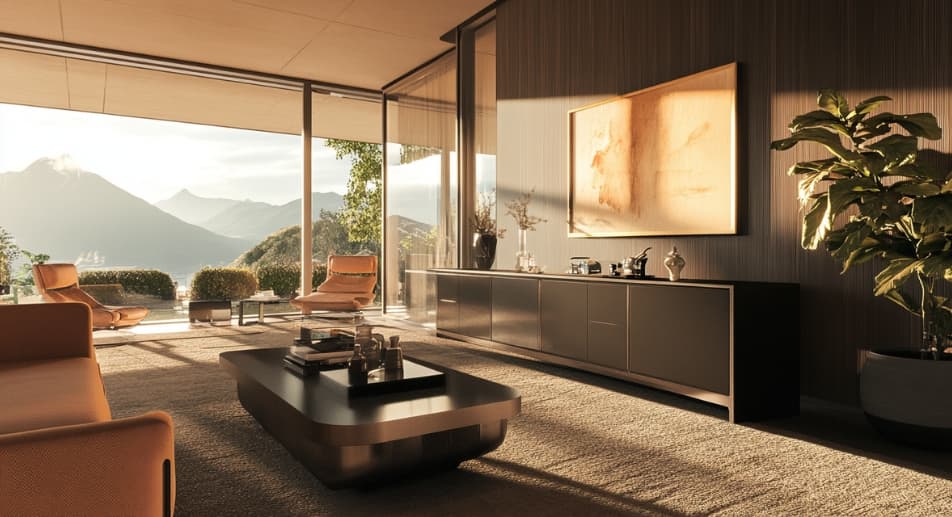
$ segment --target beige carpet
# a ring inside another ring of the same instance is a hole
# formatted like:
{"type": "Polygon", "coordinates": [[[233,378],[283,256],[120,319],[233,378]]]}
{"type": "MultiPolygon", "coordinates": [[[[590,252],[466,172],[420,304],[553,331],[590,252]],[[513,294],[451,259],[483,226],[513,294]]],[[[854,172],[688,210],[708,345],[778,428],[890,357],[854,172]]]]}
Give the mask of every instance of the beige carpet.
{"type": "Polygon", "coordinates": [[[171,412],[176,424],[177,515],[699,515],[952,515],[952,483],[950,477],[875,459],[755,427],[731,425],[720,408],[593,375],[530,362],[432,336],[423,331],[401,332],[407,353],[515,387],[522,393],[522,414],[511,421],[506,441],[498,450],[442,475],[390,484],[371,490],[330,490],[321,485],[249,416],[237,401],[234,382],[217,365],[218,354],[227,350],[288,345],[297,325],[287,323],[257,327],[266,332],[180,338],[168,337],[97,349],[114,415],[123,417],[156,408],[171,412]]]}

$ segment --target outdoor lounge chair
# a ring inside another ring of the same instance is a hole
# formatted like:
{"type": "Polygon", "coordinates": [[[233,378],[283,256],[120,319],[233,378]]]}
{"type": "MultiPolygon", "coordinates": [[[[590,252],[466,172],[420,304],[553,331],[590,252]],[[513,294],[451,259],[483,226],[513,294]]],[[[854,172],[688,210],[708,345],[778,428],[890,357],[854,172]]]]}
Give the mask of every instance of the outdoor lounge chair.
{"type": "Polygon", "coordinates": [[[375,296],[375,288],[377,280],[377,257],[373,255],[332,255],[328,257],[326,279],[314,292],[291,300],[291,304],[305,312],[316,311],[349,312],[358,311],[374,302],[375,296]]]}
{"type": "Polygon", "coordinates": [[[137,306],[107,306],[100,303],[79,287],[77,270],[74,264],[35,264],[33,268],[33,274],[36,286],[44,301],[49,303],[80,302],[89,306],[92,312],[92,323],[94,329],[109,329],[133,326],[137,324],[149,314],[149,309],[137,306]]]}

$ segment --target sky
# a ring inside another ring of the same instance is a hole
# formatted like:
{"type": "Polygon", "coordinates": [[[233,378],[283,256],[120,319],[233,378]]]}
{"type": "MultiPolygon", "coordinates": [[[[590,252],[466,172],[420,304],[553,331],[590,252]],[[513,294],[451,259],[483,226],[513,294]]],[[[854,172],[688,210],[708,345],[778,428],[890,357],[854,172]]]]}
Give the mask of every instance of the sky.
{"type": "MultiPolygon", "coordinates": [[[[255,200],[280,205],[301,197],[301,142],[299,136],[63,110],[4,104],[0,104],[0,173],[22,170],[39,158],[69,156],[81,169],[98,174],[124,190],[151,203],[169,198],[184,187],[197,196],[255,200]]],[[[332,149],[325,146],[322,139],[314,139],[312,169],[314,191],[344,193],[351,166],[350,160],[337,160],[332,149]]]]}

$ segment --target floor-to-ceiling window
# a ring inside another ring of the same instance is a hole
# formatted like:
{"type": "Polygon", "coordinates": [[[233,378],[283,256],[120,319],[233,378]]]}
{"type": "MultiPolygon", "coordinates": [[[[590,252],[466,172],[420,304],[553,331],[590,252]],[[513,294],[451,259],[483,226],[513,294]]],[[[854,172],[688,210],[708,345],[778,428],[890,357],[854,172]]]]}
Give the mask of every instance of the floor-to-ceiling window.
{"type": "Polygon", "coordinates": [[[386,165],[386,229],[385,299],[387,314],[400,315],[419,323],[429,324],[435,321],[435,280],[426,270],[435,267],[456,267],[458,262],[458,191],[456,145],[456,54],[452,51],[385,91],[386,127],[384,158],[386,165]]]}
{"type": "MultiPolygon", "coordinates": [[[[484,205],[489,209],[491,217],[497,217],[498,211],[495,205],[496,195],[496,131],[497,127],[496,116],[496,22],[493,20],[476,29],[474,37],[475,68],[473,85],[475,102],[474,119],[474,131],[475,173],[474,192],[469,194],[475,196],[474,202],[477,209],[484,205]]],[[[494,267],[499,268],[498,259],[494,267]]]]}

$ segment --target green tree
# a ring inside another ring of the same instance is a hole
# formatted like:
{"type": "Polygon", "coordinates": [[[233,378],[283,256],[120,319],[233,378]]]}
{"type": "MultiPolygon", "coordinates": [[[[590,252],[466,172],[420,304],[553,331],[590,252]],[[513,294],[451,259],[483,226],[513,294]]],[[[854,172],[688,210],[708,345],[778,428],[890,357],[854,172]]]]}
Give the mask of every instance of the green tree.
{"type": "Polygon", "coordinates": [[[344,197],[344,206],[341,211],[341,221],[347,229],[349,240],[359,242],[379,242],[381,234],[382,180],[382,146],[377,144],[334,139],[328,139],[325,144],[335,151],[337,160],[347,158],[352,160],[351,176],[348,180],[347,191],[344,197]]]}

